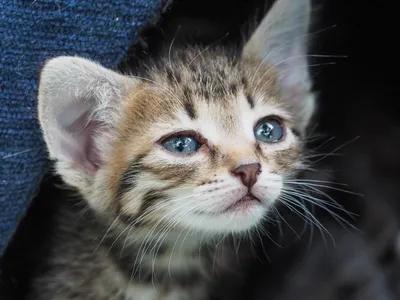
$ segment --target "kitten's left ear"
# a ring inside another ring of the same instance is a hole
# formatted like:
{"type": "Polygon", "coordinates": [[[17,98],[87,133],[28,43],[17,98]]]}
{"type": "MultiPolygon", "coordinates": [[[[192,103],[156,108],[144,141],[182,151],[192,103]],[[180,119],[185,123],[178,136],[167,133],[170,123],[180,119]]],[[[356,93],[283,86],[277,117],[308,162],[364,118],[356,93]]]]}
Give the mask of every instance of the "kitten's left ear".
{"type": "Polygon", "coordinates": [[[311,84],[308,70],[307,53],[307,34],[309,29],[311,10],[311,0],[277,0],[262,21],[246,45],[243,50],[243,56],[250,59],[260,60],[269,66],[275,68],[279,74],[279,80],[282,100],[293,110],[293,114],[297,116],[301,116],[297,121],[300,129],[304,130],[314,110],[314,98],[310,92],[311,84]]]}

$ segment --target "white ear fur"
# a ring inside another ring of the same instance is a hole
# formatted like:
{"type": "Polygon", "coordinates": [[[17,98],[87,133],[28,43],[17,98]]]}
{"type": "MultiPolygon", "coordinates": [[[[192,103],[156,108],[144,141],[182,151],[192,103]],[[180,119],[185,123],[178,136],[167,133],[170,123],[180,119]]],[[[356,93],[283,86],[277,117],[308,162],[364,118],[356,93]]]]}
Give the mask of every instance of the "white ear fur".
{"type": "Polygon", "coordinates": [[[246,45],[243,50],[243,56],[252,59],[257,59],[275,68],[279,73],[282,95],[282,99],[295,113],[302,117],[298,120],[300,129],[304,129],[308,122],[314,110],[314,98],[310,92],[311,84],[308,70],[307,49],[307,36],[310,24],[311,6],[311,0],[277,0],[262,21],[246,45]]]}
{"type": "Polygon", "coordinates": [[[65,181],[73,186],[80,187],[87,185],[103,162],[119,116],[119,111],[124,95],[136,86],[136,80],[116,73],[86,59],[75,57],[58,57],[48,61],[42,70],[39,87],[38,104],[39,119],[49,153],[51,158],[56,160],[59,173],[63,176],[65,181]]]}

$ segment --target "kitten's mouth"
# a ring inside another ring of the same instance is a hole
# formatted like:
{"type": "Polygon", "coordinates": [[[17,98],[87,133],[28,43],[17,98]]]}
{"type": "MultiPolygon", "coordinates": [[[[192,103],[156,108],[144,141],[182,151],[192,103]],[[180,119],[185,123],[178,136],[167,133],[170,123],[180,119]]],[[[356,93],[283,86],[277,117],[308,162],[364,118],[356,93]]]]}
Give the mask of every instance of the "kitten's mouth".
{"type": "Polygon", "coordinates": [[[238,200],[234,203],[224,210],[224,212],[233,212],[246,211],[252,207],[256,205],[260,205],[261,203],[261,201],[256,197],[250,193],[248,193],[243,197],[238,200]]]}

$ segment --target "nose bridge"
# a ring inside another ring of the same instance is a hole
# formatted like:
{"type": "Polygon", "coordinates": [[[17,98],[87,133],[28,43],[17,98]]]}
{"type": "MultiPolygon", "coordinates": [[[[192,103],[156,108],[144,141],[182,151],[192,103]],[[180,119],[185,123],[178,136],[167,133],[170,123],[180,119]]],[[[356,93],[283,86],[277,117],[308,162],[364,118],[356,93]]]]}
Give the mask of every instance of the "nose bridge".
{"type": "Polygon", "coordinates": [[[249,189],[256,183],[258,176],[261,172],[261,166],[258,158],[256,154],[254,145],[250,142],[246,142],[244,138],[240,141],[232,142],[229,148],[229,153],[230,161],[229,163],[230,167],[230,171],[232,175],[239,178],[244,186],[248,187],[249,189]]]}
{"type": "Polygon", "coordinates": [[[220,142],[218,146],[224,160],[224,164],[231,172],[237,168],[242,165],[248,165],[258,163],[260,163],[259,158],[256,152],[256,148],[253,140],[247,136],[246,136],[244,132],[235,132],[233,136],[228,137],[220,142]]]}
{"type": "Polygon", "coordinates": [[[248,147],[242,147],[236,151],[232,151],[230,155],[231,160],[230,165],[231,165],[231,169],[234,169],[240,166],[245,165],[249,165],[257,163],[259,163],[259,159],[255,153],[255,149],[248,147]]]}

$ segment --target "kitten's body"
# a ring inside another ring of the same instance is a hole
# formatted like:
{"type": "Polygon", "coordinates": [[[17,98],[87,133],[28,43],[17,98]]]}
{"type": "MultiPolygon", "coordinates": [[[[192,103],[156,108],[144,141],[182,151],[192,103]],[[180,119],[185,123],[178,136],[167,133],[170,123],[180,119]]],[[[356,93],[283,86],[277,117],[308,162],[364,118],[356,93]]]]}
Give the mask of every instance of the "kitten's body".
{"type": "Polygon", "coordinates": [[[38,270],[39,275],[34,283],[34,288],[28,299],[136,299],[207,299],[206,295],[207,291],[203,266],[206,258],[202,257],[198,247],[193,252],[197,251],[196,255],[188,254],[189,249],[179,249],[179,243],[172,256],[169,247],[173,247],[172,240],[163,244],[164,249],[158,249],[157,260],[153,260],[154,255],[138,256],[142,260],[140,269],[135,270],[135,258],[140,246],[124,244],[126,235],[119,236],[118,232],[110,233],[105,237],[109,225],[96,217],[80,203],[65,199],[53,199],[58,202],[54,221],[51,225],[51,239],[47,241],[48,257],[45,262],[38,270]]]}
{"type": "Polygon", "coordinates": [[[50,244],[50,253],[43,271],[33,282],[30,299],[206,299],[209,292],[208,284],[215,280],[215,274],[234,268],[232,250],[219,243],[227,236],[242,238],[256,229],[291,179],[304,167],[303,139],[308,122],[313,112],[314,100],[310,91],[304,37],[308,29],[310,5],[308,0],[299,0],[295,5],[289,0],[278,0],[241,52],[231,55],[226,49],[215,47],[211,49],[194,47],[182,49],[171,48],[155,62],[140,66],[145,77],[121,75],[81,58],[61,57],[49,61],[42,72],[39,93],[39,116],[51,158],[55,159],[57,170],[67,184],[77,189],[87,205],[86,214],[68,202],[60,209],[50,244]]]}

